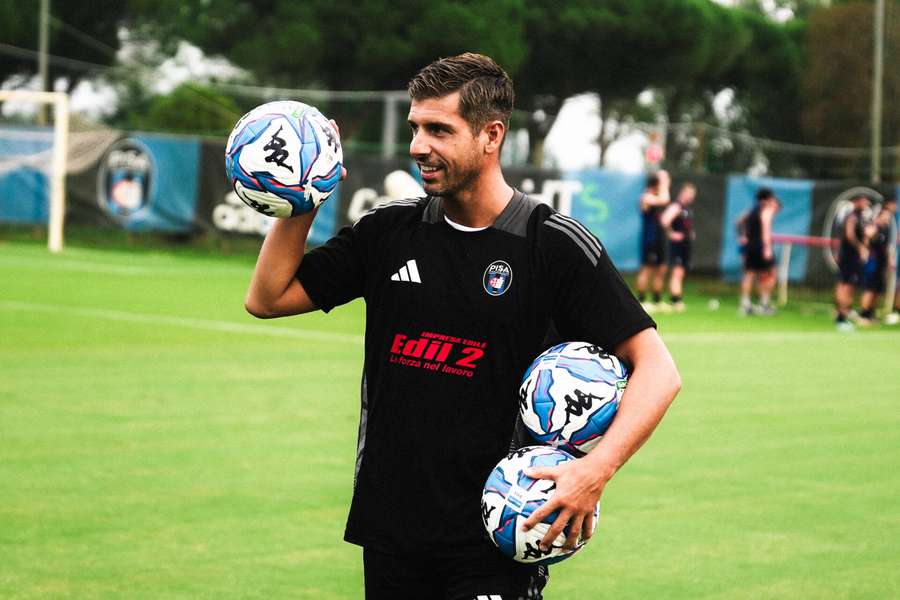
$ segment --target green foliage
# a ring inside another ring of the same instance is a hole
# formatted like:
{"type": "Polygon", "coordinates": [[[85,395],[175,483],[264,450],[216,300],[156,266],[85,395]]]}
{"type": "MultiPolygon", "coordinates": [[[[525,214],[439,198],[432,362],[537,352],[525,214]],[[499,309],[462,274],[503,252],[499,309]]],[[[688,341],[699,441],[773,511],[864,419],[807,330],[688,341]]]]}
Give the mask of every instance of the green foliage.
{"type": "Polygon", "coordinates": [[[157,96],[151,99],[145,112],[132,114],[131,128],[153,131],[162,131],[178,133],[190,133],[223,136],[227,136],[234,124],[240,117],[242,113],[234,100],[207,87],[191,83],[184,83],[167,95],[157,96]]]}
{"type": "MultiPolygon", "coordinates": [[[[864,146],[870,141],[871,123],[870,111],[872,88],[873,24],[872,4],[868,2],[851,2],[815,13],[811,16],[807,43],[808,67],[803,78],[803,102],[802,123],[805,136],[810,143],[838,146],[864,146]]],[[[900,71],[896,67],[896,61],[900,56],[900,3],[893,3],[897,10],[894,17],[886,19],[885,36],[885,52],[886,62],[884,70],[883,139],[888,145],[900,139],[900,105],[891,100],[900,96],[900,71]]]]}
{"type": "Polygon", "coordinates": [[[131,0],[133,23],[139,26],[146,36],[172,44],[178,39],[187,39],[210,53],[219,53],[252,72],[258,80],[289,87],[328,87],[334,89],[399,89],[419,67],[433,59],[466,51],[478,51],[492,55],[510,71],[517,71],[526,50],[521,16],[524,0],[475,0],[464,3],[411,1],[387,4],[382,0],[312,0],[305,2],[290,0],[211,0],[201,3],[185,3],[179,0],[131,0]]]}
{"type": "MultiPolygon", "coordinates": [[[[82,2],[58,1],[50,3],[50,18],[48,30],[50,55],[103,65],[112,65],[115,61],[115,51],[119,48],[118,28],[127,8],[126,3],[113,0],[93,0],[89,9],[82,2]]],[[[34,51],[38,50],[40,0],[0,0],[0,39],[5,43],[34,51]]],[[[4,56],[0,62],[0,82],[13,74],[30,74],[36,72],[36,59],[4,56]]],[[[70,78],[70,89],[78,80],[86,75],[85,68],[51,62],[49,66],[50,81],[62,76],[70,78]]]]}

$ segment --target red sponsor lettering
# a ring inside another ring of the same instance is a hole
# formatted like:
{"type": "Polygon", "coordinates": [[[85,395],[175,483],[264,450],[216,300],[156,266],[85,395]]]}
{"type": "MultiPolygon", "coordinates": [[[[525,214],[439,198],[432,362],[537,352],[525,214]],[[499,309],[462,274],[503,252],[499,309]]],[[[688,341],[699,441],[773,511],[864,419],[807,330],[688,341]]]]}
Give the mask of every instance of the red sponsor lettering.
{"type": "Polygon", "coordinates": [[[485,354],[486,342],[426,331],[412,338],[405,334],[398,333],[394,335],[390,348],[389,363],[470,378],[474,376],[479,361],[485,354]]]}

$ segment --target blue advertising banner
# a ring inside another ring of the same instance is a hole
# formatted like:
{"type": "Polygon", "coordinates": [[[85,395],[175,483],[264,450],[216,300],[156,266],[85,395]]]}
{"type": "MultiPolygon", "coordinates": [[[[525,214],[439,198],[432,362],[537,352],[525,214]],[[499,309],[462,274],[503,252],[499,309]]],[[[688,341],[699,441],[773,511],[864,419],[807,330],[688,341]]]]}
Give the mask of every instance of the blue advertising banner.
{"type": "MultiPolygon", "coordinates": [[[[779,234],[810,235],[810,222],[812,214],[812,193],[814,182],[810,180],[800,180],[738,176],[730,176],[728,180],[726,191],[726,204],[722,227],[723,242],[720,258],[720,269],[726,280],[737,280],[741,273],[741,257],[738,251],[737,234],[735,224],[740,215],[754,207],[756,191],[762,187],[770,187],[782,203],[782,208],[776,215],[773,225],[773,232],[779,234]]],[[[808,248],[797,246],[793,248],[790,264],[789,279],[793,281],[802,280],[806,274],[808,248]]],[[[778,249],[776,245],[776,260],[778,256],[778,249]]]]}
{"type": "Polygon", "coordinates": [[[47,176],[41,168],[49,162],[49,154],[52,144],[52,130],[44,128],[15,127],[3,130],[0,136],[0,203],[0,222],[27,224],[35,224],[46,223],[48,218],[49,192],[47,176]]]}
{"type": "MultiPolygon", "coordinates": [[[[640,258],[639,235],[641,225],[640,220],[639,199],[644,187],[646,177],[641,174],[629,174],[600,169],[565,173],[564,178],[577,180],[581,185],[580,191],[572,195],[570,214],[591,230],[601,241],[615,264],[620,271],[630,272],[638,270],[640,258]]],[[[559,207],[563,213],[566,207],[559,207]]]]}
{"type": "Polygon", "coordinates": [[[100,161],[97,188],[99,204],[106,214],[126,229],[141,231],[188,232],[193,228],[197,195],[200,145],[197,139],[142,135],[133,135],[113,143],[100,161]]]}

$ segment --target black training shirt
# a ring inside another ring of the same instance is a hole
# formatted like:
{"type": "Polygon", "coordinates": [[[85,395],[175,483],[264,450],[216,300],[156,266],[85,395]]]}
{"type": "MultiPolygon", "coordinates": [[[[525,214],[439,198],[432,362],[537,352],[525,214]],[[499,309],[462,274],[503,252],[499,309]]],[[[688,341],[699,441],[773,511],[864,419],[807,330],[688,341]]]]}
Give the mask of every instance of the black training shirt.
{"type": "Polygon", "coordinates": [[[518,412],[517,388],[526,367],[544,349],[543,340],[553,324],[563,340],[590,341],[610,350],[639,331],[654,326],[614,267],[601,243],[581,224],[517,192],[493,225],[481,231],[461,232],[446,222],[439,197],[396,201],[378,207],[305,256],[296,275],[313,301],[325,312],[360,296],[366,299],[365,361],[362,388],[362,407],[354,493],[345,535],[346,541],[394,552],[416,552],[476,542],[485,536],[480,515],[480,497],[485,478],[509,448],[518,412]]]}

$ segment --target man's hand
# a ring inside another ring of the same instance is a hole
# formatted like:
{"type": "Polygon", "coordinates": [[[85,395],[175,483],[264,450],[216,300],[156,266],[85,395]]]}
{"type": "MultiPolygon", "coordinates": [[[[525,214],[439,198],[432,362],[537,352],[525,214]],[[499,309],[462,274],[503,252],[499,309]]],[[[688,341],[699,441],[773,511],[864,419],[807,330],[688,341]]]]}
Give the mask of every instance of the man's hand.
{"type": "Polygon", "coordinates": [[[539,544],[543,550],[548,549],[568,524],[570,528],[564,547],[568,551],[578,546],[579,537],[585,541],[591,537],[594,529],[594,512],[604,487],[612,473],[606,474],[596,472],[587,461],[581,459],[567,462],[555,467],[532,468],[526,471],[527,476],[537,479],[547,479],[555,481],[556,489],[551,498],[528,518],[523,525],[523,529],[527,531],[539,523],[550,514],[558,510],[559,514],[539,544]]]}
{"type": "MultiPolygon", "coordinates": [[[[338,135],[338,138],[340,138],[340,130],[338,125],[334,119],[329,119],[329,121],[334,128],[338,135]]],[[[341,173],[340,180],[343,181],[347,176],[347,169],[342,166],[341,169],[341,173]]]]}
{"type": "Polygon", "coordinates": [[[671,183],[671,179],[669,173],[665,170],[658,170],[657,175],[660,186],[668,188],[671,183]]]}
{"type": "Polygon", "coordinates": [[[676,242],[680,242],[684,240],[685,236],[683,232],[675,231],[671,231],[669,234],[670,241],[676,242]]]}

